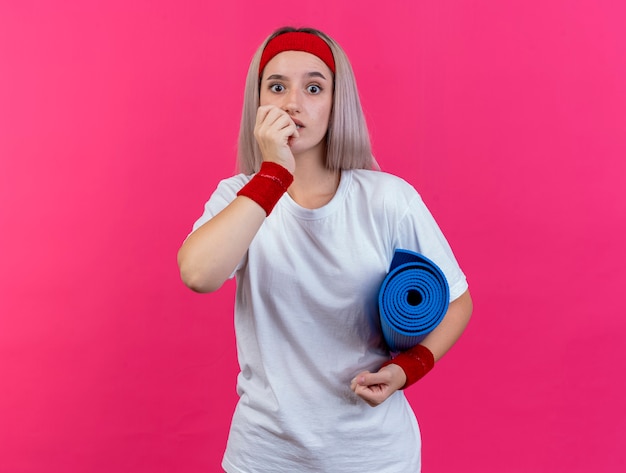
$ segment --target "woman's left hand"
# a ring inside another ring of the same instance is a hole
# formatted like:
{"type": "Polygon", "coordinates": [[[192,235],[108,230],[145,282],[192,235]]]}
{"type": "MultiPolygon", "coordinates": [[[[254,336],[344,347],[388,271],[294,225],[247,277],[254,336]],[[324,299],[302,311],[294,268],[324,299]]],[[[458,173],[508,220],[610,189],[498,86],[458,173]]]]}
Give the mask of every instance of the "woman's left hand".
{"type": "Polygon", "coordinates": [[[366,371],[360,373],[351,381],[351,389],[360,397],[371,406],[375,407],[379,405],[392,395],[396,391],[402,388],[406,382],[406,375],[401,367],[392,363],[382,368],[377,372],[373,373],[366,371]]]}

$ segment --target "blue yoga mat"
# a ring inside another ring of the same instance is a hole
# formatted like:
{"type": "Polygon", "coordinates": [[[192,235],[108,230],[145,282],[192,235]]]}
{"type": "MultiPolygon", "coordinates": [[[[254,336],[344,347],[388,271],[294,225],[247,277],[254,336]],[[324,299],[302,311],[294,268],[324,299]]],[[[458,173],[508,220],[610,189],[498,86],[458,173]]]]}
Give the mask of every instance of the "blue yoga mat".
{"type": "Polygon", "coordinates": [[[449,288],[448,283],[441,269],[433,262],[424,256],[408,250],[398,249],[394,253],[389,272],[381,285],[378,298],[381,323],[384,338],[391,352],[399,352],[414,346],[424,339],[442,320],[447,310],[449,303],[449,288]]]}

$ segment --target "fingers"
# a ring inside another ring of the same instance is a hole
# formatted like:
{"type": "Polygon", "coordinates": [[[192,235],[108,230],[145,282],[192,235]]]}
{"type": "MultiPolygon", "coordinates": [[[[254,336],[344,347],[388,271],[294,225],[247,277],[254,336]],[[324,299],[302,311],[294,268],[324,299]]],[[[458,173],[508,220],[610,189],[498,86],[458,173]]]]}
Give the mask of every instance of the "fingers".
{"type": "Polygon", "coordinates": [[[360,397],[372,407],[379,405],[391,396],[395,392],[403,387],[406,380],[403,370],[395,365],[389,365],[382,368],[377,373],[372,373],[368,371],[363,371],[353,378],[351,382],[351,389],[360,397]]]}
{"type": "Polygon", "coordinates": [[[295,171],[295,161],[290,147],[292,139],[299,136],[295,123],[286,112],[275,106],[262,106],[258,108],[257,113],[254,134],[264,160],[275,162],[284,166],[292,173],[295,171]]]}
{"type": "Polygon", "coordinates": [[[269,105],[258,107],[255,128],[255,135],[258,139],[269,138],[267,139],[278,138],[286,141],[290,136],[298,137],[298,132],[295,124],[288,113],[275,106],[269,105]]]}
{"type": "Polygon", "coordinates": [[[361,372],[351,381],[351,389],[368,404],[373,407],[377,406],[386,400],[386,399],[398,389],[392,386],[393,376],[387,370],[382,370],[376,373],[371,373],[368,371],[361,372]]]}
{"type": "Polygon", "coordinates": [[[363,371],[365,372],[360,373],[351,380],[351,388],[354,392],[356,390],[357,386],[361,385],[365,385],[365,375],[371,373],[368,371],[363,371]]]}

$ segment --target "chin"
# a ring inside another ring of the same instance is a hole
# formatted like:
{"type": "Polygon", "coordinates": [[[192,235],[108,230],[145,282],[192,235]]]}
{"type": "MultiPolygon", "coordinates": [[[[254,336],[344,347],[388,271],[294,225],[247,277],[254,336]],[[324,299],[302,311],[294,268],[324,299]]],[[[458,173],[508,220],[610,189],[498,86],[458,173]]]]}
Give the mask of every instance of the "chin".
{"type": "Polygon", "coordinates": [[[295,158],[296,155],[303,154],[318,151],[323,153],[323,145],[320,143],[312,146],[306,143],[296,141],[290,145],[291,151],[295,158]]]}

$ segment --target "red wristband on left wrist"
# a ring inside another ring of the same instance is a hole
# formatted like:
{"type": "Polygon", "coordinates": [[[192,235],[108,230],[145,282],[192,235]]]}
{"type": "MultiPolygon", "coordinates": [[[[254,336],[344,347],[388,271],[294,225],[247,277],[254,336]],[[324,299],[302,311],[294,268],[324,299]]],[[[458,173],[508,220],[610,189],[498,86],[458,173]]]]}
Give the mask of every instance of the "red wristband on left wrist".
{"type": "Polygon", "coordinates": [[[428,348],[419,344],[399,354],[394,358],[384,363],[383,367],[391,364],[395,364],[401,367],[405,373],[406,377],[406,384],[400,389],[406,389],[423,377],[433,368],[435,363],[434,356],[428,348]]]}

